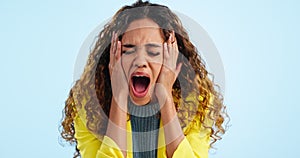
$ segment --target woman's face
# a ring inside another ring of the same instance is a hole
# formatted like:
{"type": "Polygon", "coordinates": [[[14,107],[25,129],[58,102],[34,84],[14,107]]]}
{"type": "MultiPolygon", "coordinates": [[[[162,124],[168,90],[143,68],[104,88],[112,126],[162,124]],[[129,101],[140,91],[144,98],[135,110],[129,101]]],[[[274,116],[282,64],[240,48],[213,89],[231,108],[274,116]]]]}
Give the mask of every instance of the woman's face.
{"type": "Polygon", "coordinates": [[[158,78],[161,69],[163,58],[163,42],[164,42],[161,30],[155,22],[150,19],[145,18],[145,19],[136,20],[130,23],[122,38],[122,66],[124,70],[127,79],[129,83],[129,91],[131,99],[135,104],[140,105],[144,105],[151,101],[151,97],[153,94],[154,86],[158,78]]]}

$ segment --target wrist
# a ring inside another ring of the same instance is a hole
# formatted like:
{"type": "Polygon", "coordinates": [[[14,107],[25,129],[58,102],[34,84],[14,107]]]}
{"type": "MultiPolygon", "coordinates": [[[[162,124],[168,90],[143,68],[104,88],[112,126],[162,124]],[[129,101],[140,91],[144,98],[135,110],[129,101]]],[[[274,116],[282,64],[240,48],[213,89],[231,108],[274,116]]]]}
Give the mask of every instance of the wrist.
{"type": "Polygon", "coordinates": [[[112,101],[114,101],[117,105],[121,106],[123,106],[121,105],[126,103],[127,105],[128,97],[128,93],[126,92],[119,92],[119,93],[115,95],[113,93],[112,97],[112,101]]]}
{"type": "Polygon", "coordinates": [[[161,106],[168,100],[172,98],[172,88],[168,88],[162,84],[160,83],[156,83],[155,90],[155,94],[158,101],[161,106]]]}
{"type": "Polygon", "coordinates": [[[111,103],[110,113],[113,113],[114,115],[118,113],[119,114],[123,115],[124,114],[122,113],[127,114],[127,107],[128,101],[127,103],[128,98],[123,96],[120,96],[116,97],[112,96],[111,103]]]}

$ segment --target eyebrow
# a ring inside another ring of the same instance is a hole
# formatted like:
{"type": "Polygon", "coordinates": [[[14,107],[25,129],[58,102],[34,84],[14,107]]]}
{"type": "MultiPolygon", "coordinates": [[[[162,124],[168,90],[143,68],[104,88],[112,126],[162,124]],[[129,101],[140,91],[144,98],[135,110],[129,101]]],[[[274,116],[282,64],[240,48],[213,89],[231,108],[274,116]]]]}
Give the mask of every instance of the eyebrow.
{"type": "Polygon", "coordinates": [[[128,48],[132,48],[136,46],[132,44],[125,44],[121,46],[128,48]]]}
{"type": "MultiPolygon", "coordinates": [[[[160,44],[150,43],[149,43],[144,45],[147,47],[154,47],[158,48],[162,46],[160,44]]],[[[122,45],[123,47],[128,48],[132,48],[136,47],[136,45],[130,44],[126,44],[122,45]]]]}
{"type": "Polygon", "coordinates": [[[153,43],[149,43],[144,46],[148,47],[161,47],[161,45],[153,43]]]}

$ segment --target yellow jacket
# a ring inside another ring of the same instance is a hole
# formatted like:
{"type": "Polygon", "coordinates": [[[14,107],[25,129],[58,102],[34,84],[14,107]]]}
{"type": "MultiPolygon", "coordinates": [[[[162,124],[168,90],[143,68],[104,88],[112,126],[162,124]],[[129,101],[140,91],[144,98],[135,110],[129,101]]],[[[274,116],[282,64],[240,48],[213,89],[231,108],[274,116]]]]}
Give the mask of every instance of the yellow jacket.
{"type": "MultiPolygon", "coordinates": [[[[87,129],[85,124],[85,120],[77,115],[74,120],[75,133],[75,137],[77,140],[77,147],[79,150],[82,158],[122,158],[124,157],[121,151],[118,146],[110,137],[104,136],[102,140],[100,140],[92,133],[87,129]]],[[[183,129],[185,137],[184,138],[175,151],[172,158],[208,158],[208,154],[210,139],[210,130],[202,127],[198,117],[195,117],[193,121],[189,123],[189,125],[183,129]]],[[[159,132],[157,154],[158,158],[167,158],[165,145],[164,134],[163,128],[160,128],[159,132]]],[[[132,149],[131,124],[129,119],[127,122],[127,130],[129,131],[127,135],[127,158],[132,158],[133,156],[132,149]]],[[[162,127],[162,122],[160,122],[160,127],[162,127]]]]}

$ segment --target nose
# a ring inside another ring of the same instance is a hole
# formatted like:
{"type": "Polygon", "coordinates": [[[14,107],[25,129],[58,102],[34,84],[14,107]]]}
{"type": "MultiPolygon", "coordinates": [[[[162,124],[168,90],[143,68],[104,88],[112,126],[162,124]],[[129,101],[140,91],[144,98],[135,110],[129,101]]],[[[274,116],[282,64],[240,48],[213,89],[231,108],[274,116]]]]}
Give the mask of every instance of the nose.
{"type": "Polygon", "coordinates": [[[147,58],[146,60],[145,52],[143,50],[139,50],[136,55],[135,59],[133,63],[133,66],[139,68],[146,68],[148,65],[147,58]]]}

